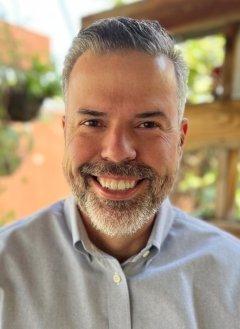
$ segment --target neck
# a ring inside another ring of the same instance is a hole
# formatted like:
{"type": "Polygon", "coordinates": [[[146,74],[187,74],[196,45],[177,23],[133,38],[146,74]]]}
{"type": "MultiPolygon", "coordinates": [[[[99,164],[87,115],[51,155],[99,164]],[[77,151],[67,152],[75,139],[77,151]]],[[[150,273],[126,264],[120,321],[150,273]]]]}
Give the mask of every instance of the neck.
{"type": "Polygon", "coordinates": [[[130,236],[116,237],[112,237],[104,233],[97,230],[92,226],[90,221],[88,217],[81,212],[81,216],[89,238],[94,245],[101,250],[109,254],[117,259],[121,263],[123,262],[132,256],[135,255],[146,246],[148,240],[151,233],[154,222],[154,218],[148,221],[148,223],[141,229],[134,234],[130,236]]]}

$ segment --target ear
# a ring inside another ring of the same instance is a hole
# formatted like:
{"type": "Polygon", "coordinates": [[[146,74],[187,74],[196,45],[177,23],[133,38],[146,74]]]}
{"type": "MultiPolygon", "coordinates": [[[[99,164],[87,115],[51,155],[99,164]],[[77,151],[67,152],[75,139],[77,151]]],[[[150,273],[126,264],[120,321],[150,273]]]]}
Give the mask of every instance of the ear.
{"type": "Polygon", "coordinates": [[[187,133],[188,129],[188,120],[187,118],[183,118],[180,124],[180,132],[179,149],[182,156],[183,151],[183,147],[185,143],[187,133]]]}

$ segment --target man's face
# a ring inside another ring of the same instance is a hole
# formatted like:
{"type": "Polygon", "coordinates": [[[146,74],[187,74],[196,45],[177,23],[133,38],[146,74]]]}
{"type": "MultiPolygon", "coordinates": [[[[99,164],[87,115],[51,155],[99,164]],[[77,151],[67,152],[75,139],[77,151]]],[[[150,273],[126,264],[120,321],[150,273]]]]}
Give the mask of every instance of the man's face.
{"type": "Polygon", "coordinates": [[[66,102],[66,116],[63,121],[65,136],[65,153],[63,165],[65,174],[71,186],[83,216],[98,230],[112,236],[123,236],[133,234],[146,225],[152,220],[161,203],[171,190],[177,171],[182,152],[182,143],[187,127],[186,121],[179,124],[177,108],[178,103],[176,78],[173,64],[164,56],[152,56],[136,51],[117,51],[99,55],[88,51],[79,58],[74,66],[70,76],[66,102]]]}

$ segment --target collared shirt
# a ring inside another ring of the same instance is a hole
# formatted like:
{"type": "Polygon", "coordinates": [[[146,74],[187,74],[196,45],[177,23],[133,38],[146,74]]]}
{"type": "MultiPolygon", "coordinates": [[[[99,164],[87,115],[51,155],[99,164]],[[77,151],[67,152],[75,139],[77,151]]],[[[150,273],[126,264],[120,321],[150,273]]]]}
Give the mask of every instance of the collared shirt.
{"type": "Polygon", "coordinates": [[[121,264],[113,257],[101,251],[93,245],[89,239],[77,208],[74,198],[70,197],[23,220],[0,231],[0,329],[129,329],[217,329],[221,328],[232,329],[240,329],[240,241],[232,236],[200,220],[191,217],[171,205],[168,199],[164,201],[157,214],[153,229],[147,244],[141,251],[121,264]]]}

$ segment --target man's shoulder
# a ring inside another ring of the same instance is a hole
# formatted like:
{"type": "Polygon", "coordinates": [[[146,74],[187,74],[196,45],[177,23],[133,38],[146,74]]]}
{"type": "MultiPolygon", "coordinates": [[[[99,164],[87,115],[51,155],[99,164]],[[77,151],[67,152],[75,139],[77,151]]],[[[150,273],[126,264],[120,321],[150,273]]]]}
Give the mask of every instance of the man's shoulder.
{"type": "Polygon", "coordinates": [[[37,235],[41,235],[45,232],[51,233],[55,222],[60,221],[64,219],[64,200],[61,200],[51,205],[46,207],[45,207],[22,219],[20,219],[9,225],[5,226],[0,229],[0,252],[4,250],[8,245],[9,243],[16,242],[21,240],[27,242],[27,240],[32,240],[33,243],[37,235]]]}
{"type": "Polygon", "coordinates": [[[174,213],[174,218],[173,231],[178,233],[177,235],[181,241],[187,245],[189,249],[193,248],[193,250],[205,250],[214,251],[221,256],[234,255],[238,257],[240,256],[240,240],[236,237],[229,233],[201,219],[192,216],[181,210],[177,208],[173,207],[174,213]]]}

